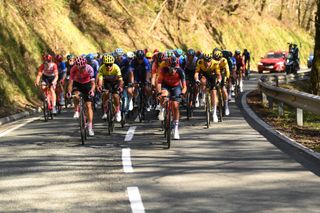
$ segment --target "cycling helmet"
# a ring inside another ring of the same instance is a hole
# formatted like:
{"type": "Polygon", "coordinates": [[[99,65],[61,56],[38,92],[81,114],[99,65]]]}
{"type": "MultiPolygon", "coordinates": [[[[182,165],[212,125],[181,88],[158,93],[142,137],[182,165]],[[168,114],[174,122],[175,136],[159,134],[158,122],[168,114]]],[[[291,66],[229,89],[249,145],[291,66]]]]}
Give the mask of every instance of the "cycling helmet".
{"type": "Polygon", "coordinates": [[[69,54],[68,56],[67,54],[67,60],[73,59],[74,57],[74,55],[73,54],[69,54]]]}
{"type": "Polygon", "coordinates": [[[94,60],[94,55],[90,53],[90,54],[87,55],[86,58],[87,61],[90,62],[93,60],[94,60]]]}
{"type": "Polygon", "coordinates": [[[222,57],[222,52],[219,50],[217,50],[213,52],[213,56],[215,60],[216,59],[220,60],[222,57]]]}
{"type": "Polygon", "coordinates": [[[236,50],[235,53],[235,55],[240,55],[241,53],[241,51],[240,50],[236,50]]]}
{"type": "Polygon", "coordinates": [[[52,60],[52,56],[49,54],[45,54],[43,57],[43,61],[46,62],[51,62],[52,60]]]}
{"type": "Polygon", "coordinates": [[[195,50],[191,49],[190,48],[187,52],[187,55],[194,56],[195,56],[195,50]]]}
{"type": "Polygon", "coordinates": [[[84,57],[80,56],[78,56],[77,58],[76,56],[75,63],[78,67],[84,67],[86,65],[87,61],[84,57]]]}
{"type": "Polygon", "coordinates": [[[136,53],[137,60],[138,59],[143,59],[145,55],[143,50],[138,50],[136,53]]]}
{"type": "Polygon", "coordinates": [[[174,52],[177,57],[180,57],[183,53],[184,52],[180,49],[176,49],[174,52]]]}
{"type": "Polygon", "coordinates": [[[178,63],[178,61],[177,57],[173,55],[174,56],[169,57],[167,61],[170,67],[176,67],[178,63]]]}
{"type": "Polygon", "coordinates": [[[117,56],[121,56],[124,55],[124,52],[122,48],[117,48],[115,51],[115,55],[117,56]]]}
{"type": "Polygon", "coordinates": [[[206,61],[211,61],[212,57],[211,53],[204,53],[203,55],[203,59],[206,61]]]}
{"type": "Polygon", "coordinates": [[[153,55],[151,52],[147,52],[146,54],[146,58],[151,59],[153,55]]]}
{"type": "Polygon", "coordinates": [[[134,53],[132,52],[127,52],[127,57],[130,59],[134,58],[134,53]]]}
{"type": "Polygon", "coordinates": [[[63,60],[63,56],[59,54],[57,55],[56,55],[55,59],[57,60],[55,61],[62,62],[63,60]]]}
{"type": "Polygon", "coordinates": [[[157,54],[157,58],[158,62],[161,62],[163,60],[163,56],[164,56],[162,52],[158,52],[157,54]]]}
{"type": "Polygon", "coordinates": [[[113,56],[111,55],[105,55],[103,58],[103,63],[106,64],[113,64],[115,60],[113,56]]]}

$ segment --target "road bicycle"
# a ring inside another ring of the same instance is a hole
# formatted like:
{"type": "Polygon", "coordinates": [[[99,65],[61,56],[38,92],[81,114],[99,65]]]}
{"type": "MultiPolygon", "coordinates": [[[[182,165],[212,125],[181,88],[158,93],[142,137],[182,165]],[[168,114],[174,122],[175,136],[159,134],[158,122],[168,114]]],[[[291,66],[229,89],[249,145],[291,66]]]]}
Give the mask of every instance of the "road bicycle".
{"type": "Polygon", "coordinates": [[[43,92],[44,97],[43,98],[43,111],[44,119],[46,122],[50,119],[53,120],[52,108],[53,108],[51,101],[51,89],[50,89],[52,85],[51,84],[48,86],[46,86],[45,90],[43,92]]]}
{"type": "Polygon", "coordinates": [[[207,82],[206,93],[205,99],[205,103],[206,119],[206,125],[208,129],[210,127],[211,119],[211,108],[212,110],[211,97],[210,84],[211,83],[207,82]]]}
{"type": "Polygon", "coordinates": [[[181,98],[181,94],[180,96],[163,96],[165,105],[164,112],[164,120],[162,123],[164,132],[164,136],[166,139],[166,144],[167,149],[170,149],[171,145],[172,130],[173,126],[172,124],[173,116],[173,101],[177,98],[181,98]]]}
{"type": "Polygon", "coordinates": [[[73,95],[70,97],[74,98],[75,97],[79,97],[79,123],[80,133],[82,145],[84,145],[85,141],[86,139],[87,141],[88,130],[87,119],[86,114],[87,116],[87,112],[85,104],[82,93],[81,93],[77,95],[73,95]]]}
{"type": "Polygon", "coordinates": [[[113,98],[113,94],[111,90],[109,90],[103,89],[102,91],[103,93],[108,92],[107,108],[106,112],[107,116],[107,119],[105,120],[107,123],[108,130],[108,134],[111,135],[111,134],[114,130],[114,115],[115,117],[114,109],[113,98]]]}
{"type": "Polygon", "coordinates": [[[224,106],[225,108],[224,104],[224,100],[222,90],[221,83],[220,83],[218,84],[217,85],[216,91],[217,95],[218,103],[217,107],[218,111],[218,118],[221,123],[223,119],[224,106]]]}
{"type": "Polygon", "coordinates": [[[121,92],[121,97],[120,101],[121,100],[120,104],[121,104],[121,125],[122,129],[124,127],[126,123],[126,119],[129,109],[129,102],[127,90],[127,88],[129,87],[125,86],[122,93],[121,92]]]}

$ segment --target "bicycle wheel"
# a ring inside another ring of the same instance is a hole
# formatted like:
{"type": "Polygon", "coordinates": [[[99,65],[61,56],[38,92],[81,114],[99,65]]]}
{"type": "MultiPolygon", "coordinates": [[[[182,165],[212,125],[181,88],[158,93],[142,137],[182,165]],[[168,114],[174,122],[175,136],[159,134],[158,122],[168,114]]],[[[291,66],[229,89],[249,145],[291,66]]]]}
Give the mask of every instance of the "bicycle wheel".
{"type": "Polygon", "coordinates": [[[171,124],[171,112],[169,100],[166,104],[166,131],[166,132],[167,148],[169,149],[171,145],[171,129],[172,131],[171,124]]]}
{"type": "Polygon", "coordinates": [[[139,97],[139,112],[138,117],[139,115],[139,122],[141,123],[144,118],[144,98],[142,93],[140,90],[139,97]]]}
{"type": "Polygon", "coordinates": [[[218,118],[221,123],[222,122],[223,116],[223,101],[221,88],[219,88],[217,89],[218,99],[218,111],[219,109],[218,118]]]}
{"type": "Polygon", "coordinates": [[[47,122],[49,118],[49,113],[47,112],[49,112],[48,108],[48,104],[46,98],[43,102],[43,110],[44,118],[45,122],[47,122]]]}
{"type": "Polygon", "coordinates": [[[84,145],[84,141],[86,140],[86,135],[85,124],[85,120],[84,120],[85,118],[82,106],[80,106],[80,120],[79,118],[80,126],[80,132],[82,145],[84,145]]]}
{"type": "Polygon", "coordinates": [[[108,120],[107,118],[108,124],[108,133],[110,136],[111,132],[113,132],[113,111],[112,113],[113,109],[112,96],[112,94],[109,94],[108,110],[107,117],[108,115],[108,120]]]}
{"type": "Polygon", "coordinates": [[[205,105],[206,111],[206,125],[208,129],[210,127],[210,123],[211,119],[210,121],[211,110],[210,95],[210,94],[209,92],[206,96],[206,107],[205,105]]]}

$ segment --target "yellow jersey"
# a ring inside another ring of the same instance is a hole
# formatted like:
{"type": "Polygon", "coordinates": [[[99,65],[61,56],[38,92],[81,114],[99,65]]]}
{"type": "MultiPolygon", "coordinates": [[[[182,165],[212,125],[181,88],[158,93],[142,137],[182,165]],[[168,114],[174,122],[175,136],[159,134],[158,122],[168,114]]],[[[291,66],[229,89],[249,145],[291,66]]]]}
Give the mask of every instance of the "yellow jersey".
{"type": "Polygon", "coordinates": [[[114,77],[118,76],[120,81],[121,80],[122,80],[121,70],[120,69],[118,65],[117,64],[113,64],[112,69],[110,72],[105,65],[104,63],[103,65],[99,67],[101,68],[99,68],[97,77],[102,80],[103,80],[104,75],[105,76],[114,76],[114,77]]]}
{"type": "Polygon", "coordinates": [[[230,76],[230,72],[227,59],[223,57],[222,57],[219,62],[219,66],[221,74],[225,75],[225,77],[229,78],[230,76]]]}
{"type": "Polygon", "coordinates": [[[211,65],[207,67],[205,67],[205,63],[203,59],[201,59],[197,62],[196,71],[195,71],[196,73],[203,72],[205,74],[210,76],[211,75],[220,75],[220,69],[219,62],[215,60],[212,59],[211,61],[211,65]]]}

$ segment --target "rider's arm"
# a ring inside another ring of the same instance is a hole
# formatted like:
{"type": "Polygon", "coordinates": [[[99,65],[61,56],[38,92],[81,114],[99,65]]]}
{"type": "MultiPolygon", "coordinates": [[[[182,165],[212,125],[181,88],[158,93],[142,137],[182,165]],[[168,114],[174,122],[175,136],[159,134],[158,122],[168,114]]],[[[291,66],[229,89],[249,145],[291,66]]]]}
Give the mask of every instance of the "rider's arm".
{"type": "Polygon", "coordinates": [[[54,69],[53,67],[54,71],[54,75],[55,77],[53,81],[52,80],[52,84],[56,84],[58,80],[59,75],[58,74],[58,69],[57,64],[54,64],[54,69]]]}
{"type": "Polygon", "coordinates": [[[35,85],[39,85],[40,79],[41,78],[44,66],[43,64],[39,67],[37,77],[36,78],[35,85]]]}
{"type": "Polygon", "coordinates": [[[161,89],[163,80],[163,73],[164,72],[160,71],[157,84],[156,85],[156,89],[157,93],[161,93],[161,89]]]}
{"type": "Polygon", "coordinates": [[[179,73],[181,81],[182,89],[182,94],[186,94],[187,90],[186,80],[185,73],[181,68],[179,72],[179,73]]]}
{"type": "Polygon", "coordinates": [[[199,75],[201,68],[201,61],[200,59],[197,63],[195,72],[194,77],[194,78],[196,82],[199,81],[199,75]]]}

